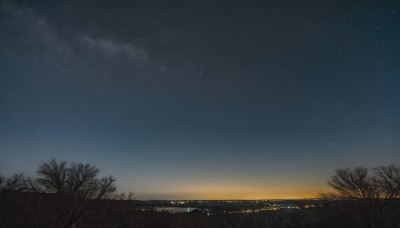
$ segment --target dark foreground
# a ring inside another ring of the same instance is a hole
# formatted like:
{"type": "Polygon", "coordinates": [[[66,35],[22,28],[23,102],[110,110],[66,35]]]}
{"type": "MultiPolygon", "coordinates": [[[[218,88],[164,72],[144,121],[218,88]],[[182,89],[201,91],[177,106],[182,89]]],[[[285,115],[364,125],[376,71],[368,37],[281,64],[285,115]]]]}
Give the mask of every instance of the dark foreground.
{"type": "MultiPolygon", "coordinates": [[[[372,225],[367,213],[363,214],[362,205],[355,201],[325,200],[320,200],[313,203],[309,201],[293,201],[271,202],[239,201],[235,202],[219,201],[198,202],[194,201],[180,203],[177,207],[187,208],[189,206],[197,206],[193,211],[177,213],[169,211],[159,211],[155,209],[169,206],[174,202],[158,201],[99,200],[79,201],[70,201],[70,198],[61,198],[56,195],[38,195],[34,193],[0,192],[0,227],[135,227],[142,228],[213,227],[247,228],[252,227],[336,227],[371,227],[372,225]]],[[[400,205],[398,201],[391,213],[384,217],[379,221],[375,221],[375,227],[400,227],[400,205]]]]}

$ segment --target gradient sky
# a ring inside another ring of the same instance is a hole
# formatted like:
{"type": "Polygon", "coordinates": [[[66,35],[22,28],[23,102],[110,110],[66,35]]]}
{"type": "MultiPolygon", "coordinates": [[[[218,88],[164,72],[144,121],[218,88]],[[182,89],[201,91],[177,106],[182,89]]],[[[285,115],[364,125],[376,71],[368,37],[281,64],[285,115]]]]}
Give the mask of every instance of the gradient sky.
{"type": "Polygon", "coordinates": [[[287,1],[177,0],[168,1],[42,0],[1,1],[0,16],[0,174],[7,176],[17,172],[33,175],[41,162],[53,159],[93,163],[100,168],[102,175],[114,174],[120,191],[134,191],[139,199],[242,199],[315,197],[319,191],[328,191],[327,181],[336,168],[400,164],[400,1],[340,0],[287,1]]]}

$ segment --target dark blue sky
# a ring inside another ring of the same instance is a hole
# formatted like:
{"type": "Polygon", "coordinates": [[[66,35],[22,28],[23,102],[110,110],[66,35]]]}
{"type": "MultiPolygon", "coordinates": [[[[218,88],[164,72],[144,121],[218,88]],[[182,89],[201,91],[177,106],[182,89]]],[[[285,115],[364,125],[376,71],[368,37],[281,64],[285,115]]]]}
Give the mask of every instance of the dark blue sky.
{"type": "Polygon", "coordinates": [[[32,1],[2,1],[0,11],[0,173],[6,176],[19,171],[31,176],[39,164],[52,158],[95,163],[105,174],[113,174],[121,191],[135,191],[140,198],[271,198],[313,197],[320,191],[327,190],[326,181],[336,168],[383,165],[400,162],[400,1],[394,1],[280,1],[78,1],[44,0],[32,1]]]}

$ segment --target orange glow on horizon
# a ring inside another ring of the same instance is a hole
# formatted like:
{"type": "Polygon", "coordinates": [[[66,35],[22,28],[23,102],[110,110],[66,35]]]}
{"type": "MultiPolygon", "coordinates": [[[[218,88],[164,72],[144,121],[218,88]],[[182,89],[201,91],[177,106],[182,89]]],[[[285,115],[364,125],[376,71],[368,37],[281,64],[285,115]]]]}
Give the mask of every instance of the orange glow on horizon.
{"type": "Polygon", "coordinates": [[[192,191],[182,192],[170,192],[166,193],[158,192],[138,194],[138,199],[159,199],[182,200],[252,200],[275,199],[295,199],[314,198],[318,197],[318,194],[323,191],[327,191],[328,189],[317,190],[305,189],[301,189],[279,190],[276,189],[272,190],[252,190],[254,191],[246,190],[224,190],[219,190],[192,191]]]}

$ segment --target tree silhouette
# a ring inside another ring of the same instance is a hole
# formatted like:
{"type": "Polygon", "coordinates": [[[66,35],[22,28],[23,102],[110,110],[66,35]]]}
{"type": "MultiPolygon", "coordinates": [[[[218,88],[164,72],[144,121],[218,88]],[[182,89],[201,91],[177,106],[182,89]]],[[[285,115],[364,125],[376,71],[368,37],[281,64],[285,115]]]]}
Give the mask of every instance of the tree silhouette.
{"type": "Polygon", "coordinates": [[[114,184],[115,180],[112,176],[98,178],[99,169],[92,164],[76,163],[68,163],[64,161],[59,162],[54,159],[40,165],[37,171],[38,178],[32,179],[27,179],[27,186],[29,190],[35,193],[40,199],[40,201],[45,203],[47,208],[50,208],[54,215],[53,223],[57,223],[63,227],[75,227],[87,222],[87,219],[95,217],[105,211],[107,207],[103,203],[100,207],[99,201],[116,192],[116,188],[114,184]]]}
{"type": "Polygon", "coordinates": [[[128,200],[133,200],[134,198],[134,194],[131,190],[128,194],[128,200]]]}
{"type": "Polygon", "coordinates": [[[352,169],[337,169],[328,184],[336,190],[336,197],[346,201],[347,205],[347,209],[351,208],[353,210],[352,214],[356,216],[359,223],[368,223],[364,225],[375,227],[386,227],[390,225],[391,218],[400,212],[396,208],[400,194],[400,167],[393,165],[387,166],[380,166],[371,170],[363,167],[359,167],[352,169]]]}
{"type": "MultiPolygon", "coordinates": [[[[0,175],[0,227],[120,227],[132,224],[133,220],[132,216],[136,210],[134,202],[111,200],[113,196],[117,195],[115,184],[115,180],[112,176],[102,177],[98,177],[99,169],[91,164],[79,163],[68,163],[64,161],[57,161],[54,159],[40,165],[37,170],[37,177],[33,178],[26,178],[22,173],[6,178],[0,175]]],[[[124,192],[118,195],[121,198],[126,198],[124,192]]]]}
{"type": "Polygon", "coordinates": [[[20,173],[21,174],[15,174],[11,177],[7,178],[7,179],[2,176],[0,176],[0,190],[17,191],[21,191],[26,189],[25,178],[24,174],[20,173]]]}
{"type": "Polygon", "coordinates": [[[116,191],[116,188],[114,184],[115,180],[112,176],[104,177],[100,179],[96,178],[100,170],[93,165],[80,163],[72,163],[69,165],[64,161],[58,162],[54,159],[48,162],[45,162],[38,168],[37,173],[39,177],[33,180],[28,178],[28,186],[32,191],[40,193],[54,193],[54,194],[67,196],[79,199],[102,199],[116,191]]]}

